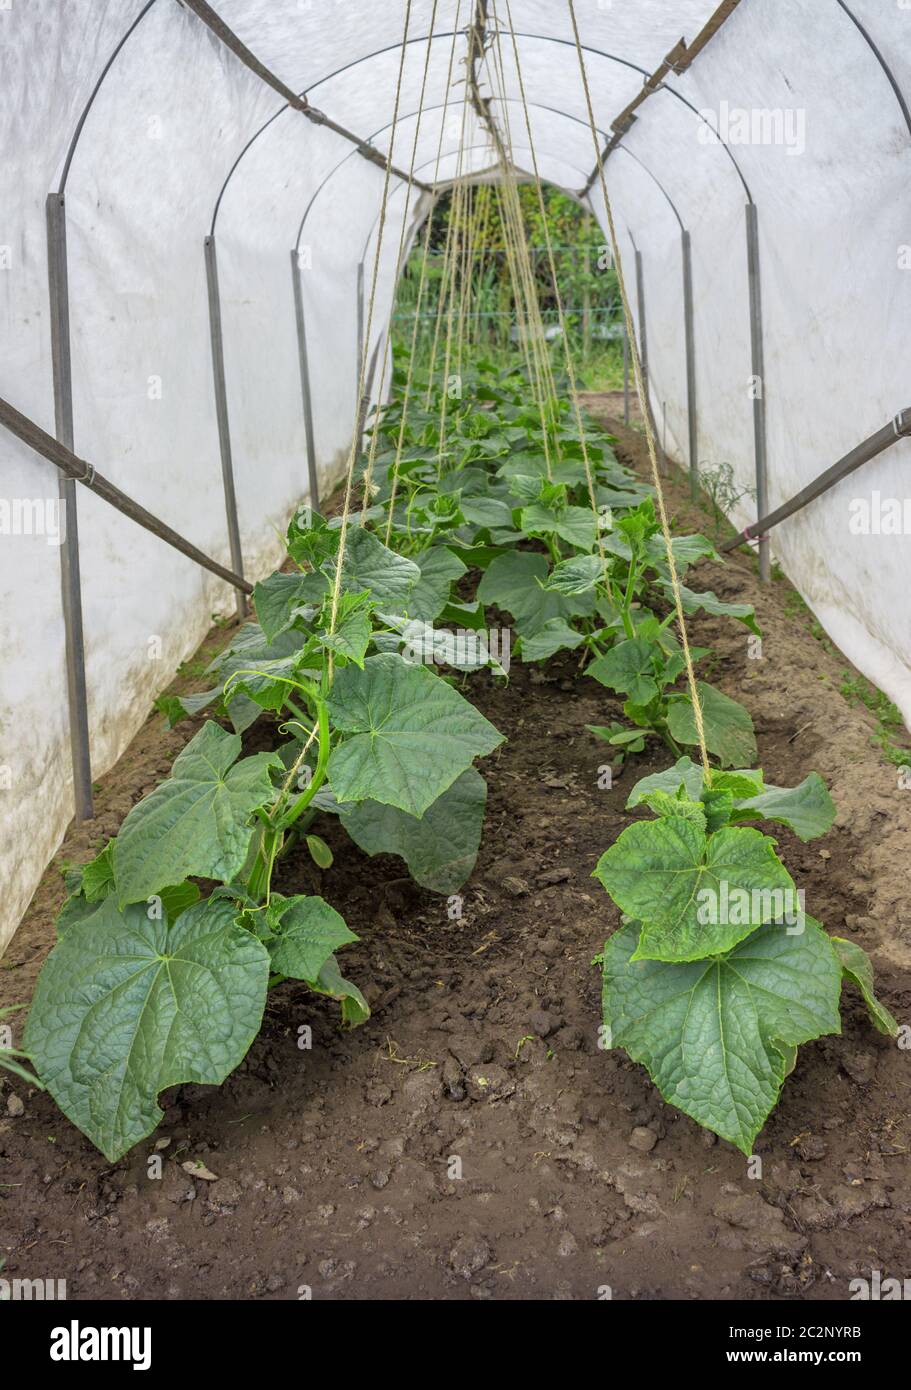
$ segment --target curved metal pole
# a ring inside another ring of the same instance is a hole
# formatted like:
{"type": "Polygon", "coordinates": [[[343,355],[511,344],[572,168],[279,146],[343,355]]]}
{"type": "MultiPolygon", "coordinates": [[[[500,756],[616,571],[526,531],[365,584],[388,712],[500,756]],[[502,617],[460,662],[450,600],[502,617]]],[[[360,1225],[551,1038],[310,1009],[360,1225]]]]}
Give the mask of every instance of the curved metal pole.
{"type": "MultiPolygon", "coordinates": [[[[355,151],[351,151],[342,158],[326,175],[311,197],[304,212],[299,227],[295,245],[299,246],[305,222],[318,196],[334,175],[348,160],[355,151]]],[[[529,102],[528,105],[549,111],[590,128],[586,121],[541,103],[529,102]]],[[[391,127],[392,122],[388,122],[369,137],[371,141],[376,139],[391,127]]],[[[423,108],[424,112],[445,109],[448,103],[437,103],[423,108]]],[[[405,121],[416,117],[419,112],[412,112],[398,119],[400,125],[405,121]]],[[[430,160],[419,166],[422,170],[435,161],[430,160]]],[[[519,98],[506,98],[512,102],[519,102],[519,98]]],[[[575,172],[583,172],[572,166],[575,172]]]]}
{"type": "MultiPolygon", "coordinates": [[[[216,201],[212,224],[213,232],[218,210],[228,184],[250,148],[278,117],[291,108],[286,103],[267,120],[249,139],[233,163],[223,184],[216,201]]],[[[307,92],[356,66],[401,47],[401,42],[383,47],[341,66],[309,86],[307,92]]],[[[582,44],[584,50],[636,72],[646,78],[650,75],[648,69],[619,55],[582,44]]],[[[664,90],[679,100],[704,124],[711,127],[695,106],[674,89],[663,85],[658,90],[664,90]]],[[[518,30],[515,37],[544,42],[552,42],[574,47],[569,41],[518,30]]],[[[452,38],[457,31],[450,30],[430,35],[416,36],[407,40],[407,44],[432,42],[442,38],[452,38]]],[[[737,161],[729,147],[719,140],[731,160],[750,201],[752,200],[749,188],[737,161]]],[[[586,126],[588,122],[564,112],[557,113],[586,126]]],[[[388,124],[367,138],[366,144],[372,143],[383,130],[388,129],[388,124]]],[[[554,112],[556,109],[541,103],[530,102],[527,104],[554,112]]],[[[297,238],[298,244],[306,216],[305,212],[297,238]]],[[[435,107],[425,107],[424,110],[438,109],[445,103],[440,103],[435,107]]],[[[418,113],[410,113],[410,116],[399,118],[403,120],[411,118],[418,113]]],[[[518,98],[506,98],[517,102],[518,98]]],[[[344,159],[350,158],[351,151],[344,159]]]]}
{"type": "MultiPolygon", "coordinates": [[[[379,219],[379,212],[378,212],[371,225],[364,247],[361,258],[364,259],[379,219]]],[[[467,146],[462,149],[461,153],[468,153],[477,150],[486,150],[490,148],[487,144],[479,145],[467,146]]],[[[486,172],[485,170],[479,170],[473,175],[462,176],[464,182],[468,182],[486,172]]],[[[530,150],[530,146],[513,144],[512,149],[530,150]]],[[[421,169],[435,162],[435,157],[418,166],[421,169]]],[[[581,171],[575,166],[567,164],[566,167],[577,173],[581,171]]],[[[391,200],[395,193],[399,192],[401,185],[390,193],[389,198],[391,200]]],[[[458,152],[455,150],[449,150],[446,155],[458,152]]],[[[443,181],[445,185],[454,182],[454,180],[450,181],[443,181]]],[[[527,178],[532,179],[533,175],[529,173],[527,178]]],[[[516,170],[521,173],[526,171],[516,170]]]]}
{"type": "Polygon", "coordinates": [[[901,109],[909,134],[911,134],[911,111],[899,84],[883,54],[867,29],[852,11],[844,0],[836,1],[858,30],[872,51],[888,80],[901,109]]]}
{"type": "Polygon", "coordinates": [[[57,191],[60,195],[64,193],[71,164],[84,126],[100,89],[119,54],[133,33],[157,0],[149,0],[125,32],[111,53],[94,86],[79,118],[69,145],[57,191]]]}
{"type": "MultiPolygon", "coordinates": [[[[324,83],[365,62],[401,47],[401,42],[382,47],[349,62],[320,78],[305,89],[308,94],[324,83]]],[[[467,36],[469,25],[462,29],[443,31],[407,39],[407,44],[432,42],[442,38],[453,38],[458,32],[467,36]]],[[[603,55],[646,76],[650,75],[648,69],[618,55],[604,53],[603,55]]],[[[568,42],[547,36],[517,31],[515,37],[557,42],[568,42]]]]}
{"type": "Polygon", "coordinates": [[[663,185],[643,161],[625,146],[619,145],[618,149],[633,159],[653,181],[669,205],[679,225],[681,232],[685,230],[684,223],[674,202],[663,185]]]}

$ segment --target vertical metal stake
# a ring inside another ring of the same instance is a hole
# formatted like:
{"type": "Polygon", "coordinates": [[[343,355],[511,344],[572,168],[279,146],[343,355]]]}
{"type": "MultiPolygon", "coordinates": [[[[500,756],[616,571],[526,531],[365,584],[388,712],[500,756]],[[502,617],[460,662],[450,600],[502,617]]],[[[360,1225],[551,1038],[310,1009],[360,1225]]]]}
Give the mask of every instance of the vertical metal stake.
{"type": "MultiPolygon", "coordinates": [[[[94,816],[87,702],[78,530],[76,483],[58,472],[58,493],[60,504],[60,553],[62,603],[65,637],[69,724],[74,783],[75,816],[78,823],[94,816]]],[[[65,200],[64,194],[50,193],[46,201],[50,318],[56,438],[72,450],[74,443],[65,200]]]]}
{"type": "Polygon", "coordinates": [[[683,290],[684,306],[689,460],[690,486],[691,496],[694,500],[698,499],[700,487],[698,460],[698,428],[695,355],[694,312],[691,235],[687,229],[682,234],[683,290]]]}
{"type": "MultiPolygon", "coordinates": [[[[758,518],[767,515],[769,510],[768,485],[763,326],[759,248],[758,214],[755,203],[747,203],[746,214],[753,394],[756,500],[758,518]]],[[[759,540],[759,574],[761,582],[769,582],[771,577],[769,541],[767,537],[759,540]]]]}
{"type": "Polygon", "coordinates": [[[642,252],[636,249],[635,256],[640,346],[640,356],[645,399],[649,404],[648,361],[648,349],[645,310],[645,294],[642,252]]]}
{"type": "Polygon", "coordinates": [[[636,277],[639,325],[640,353],[643,392],[645,403],[654,436],[657,441],[658,431],[651,403],[649,373],[648,343],[646,321],[646,304],[644,278],[643,259],[642,252],[636,249],[636,277]]]}
{"type": "Polygon", "coordinates": [[[314,427],[302,287],[300,276],[299,257],[297,249],[292,249],[291,254],[291,263],[298,345],[307,456],[307,468],[310,505],[316,509],[319,505],[319,490],[316,461],[314,427]]]}
{"type": "Polygon", "coordinates": [[[630,364],[629,341],[625,318],[624,316],[623,327],[623,360],[624,424],[628,426],[630,422],[630,377],[629,372],[630,364]]]}
{"type": "MultiPolygon", "coordinates": [[[[583,361],[587,366],[591,352],[592,341],[591,320],[591,300],[590,287],[591,265],[590,248],[586,245],[583,249],[584,270],[585,274],[583,297],[582,317],[583,361]]],[[[575,267],[577,256],[574,249],[573,256],[573,262],[575,267]]]]}
{"type": "MultiPolygon", "coordinates": [[[[213,377],[231,565],[236,574],[243,576],[243,561],[238,518],[227,402],[221,313],[215,236],[207,236],[204,243],[207,280],[213,377]]],[[[246,596],[239,589],[236,593],[237,615],[242,618],[247,614],[246,596]]]]}
{"type": "Polygon", "coordinates": [[[369,398],[367,365],[364,358],[365,348],[364,338],[365,332],[365,315],[364,284],[365,270],[363,260],[357,264],[357,334],[356,395],[363,381],[363,398],[356,402],[357,414],[357,434],[358,448],[360,448],[366,422],[369,398]]]}

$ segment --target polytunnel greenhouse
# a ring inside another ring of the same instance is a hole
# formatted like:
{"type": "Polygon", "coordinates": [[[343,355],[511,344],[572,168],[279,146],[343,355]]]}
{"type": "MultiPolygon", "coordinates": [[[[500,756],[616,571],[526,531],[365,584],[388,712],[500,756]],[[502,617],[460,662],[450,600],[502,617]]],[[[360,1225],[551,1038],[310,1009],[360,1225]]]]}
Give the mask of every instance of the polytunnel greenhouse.
{"type": "Polygon", "coordinates": [[[49,1330],[51,1359],[151,1361],[107,1324],[111,1300],[176,1307],[191,1300],[684,1301],[721,1309],[708,1355],[725,1361],[765,1335],[769,1360],[876,1360],[880,1322],[748,1305],[891,1301],[908,1295],[911,765],[911,376],[911,5],[897,0],[0,0],[0,65],[5,114],[0,165],[0,810],[0,1299],[80,1302],[79,1319],[49,1330]]]}

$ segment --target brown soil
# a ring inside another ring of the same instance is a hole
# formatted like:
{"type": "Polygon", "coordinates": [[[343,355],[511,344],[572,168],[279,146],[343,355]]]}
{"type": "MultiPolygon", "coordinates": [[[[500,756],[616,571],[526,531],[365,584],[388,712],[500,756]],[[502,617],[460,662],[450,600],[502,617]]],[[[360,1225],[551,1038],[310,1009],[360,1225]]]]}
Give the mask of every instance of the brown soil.
{"type": "MultiPolygon", "coordinates": [[[[542,669],[514,665],[508,688],[474,677],[471,695],[510,740],[484,768],[490,787],[487,826],[477,869],[463,891],[463,917],[451,920],[446,901],[413,886],[397,859],[360,855],[329,818],[321,829],[338,854],[325,874],[299,856],[282,866],[282,891],[322,891],[362,938],[344,953],[345,972],[367,989],[375,1013],[363,1029],[339,1035],[334,1010],[290,983],[272,994],[261,1037],[223,1088],[181,1087],[166,1094],[160,1130],[117,1165],[110,1166],[41,1094],[0,1082],[0,1249],[5,1277],[65,1277],[70,1298],[298,1298],[304,1285],[319,1299],[594,1299],[608,1285],[616,1298],[846,1298],[849,1280],[875,1268],[901,1278],[909,1256],[909,1054],[873,1032],[853,991],[846,991],[844,1035],[803,1048],[778,1109],[757,1142],[763,1175],[750,1178],[745,1158],[663,1103],[641,1067],[597,1048],[598,976],[590,963],[618,916],[591,874],[598,856],[628,821],[623,805],[633,780],[669,761],[657,746],[600,790],[606,748],[584,729],[618,714],[604,691],[564,658],[542,669]],[[200,1158],[218,1181],[193,1178],[180,1165],[200,1158]],[[156,1142],[164,1141],[161,1181],[149,1176],[156,1142]],[[312,1049],[297,1047],[301,1026],[313,1028],[312,1049]],[[6,1116],[11,1093],[24,1102],[24,1113],[6,1116]]],[[[756,602],[764,634],[762,660],[749,658],[746,631],[725,620],[696,620],[693,637],[717,652],[710,678],[752,710],[766,775],[777,784],[793,784],[815,767],[833,788],[840,819],[828,838],[805,846],[784,830],[775,833],[814,916],[872,951],[884,1000],[903,1021],[911,1010],[911,912],[901,882],[911,847],[911,813],[895,771],[870,744],[873,721],[838,693],[845,662],[785,612],[786,584],[760,588],[750,556],[741,556],[697,585],[756,602]]],[[[164,734],[155,715],[101,787],[99,820],[71,835],[59,858],[86,859],[161,775],[198,723],[164,734]]],[[[52,940],[52,915],[62,895],[59,874],[50,871],[0,970],[0,1003],[25,999],[52,940]]],[[[708,524],[674,479],[668,489],[680,524],[703,530],[708,524]]],[[[625,456],[642,467],[642,437],[615,425],[625,456]]]]}

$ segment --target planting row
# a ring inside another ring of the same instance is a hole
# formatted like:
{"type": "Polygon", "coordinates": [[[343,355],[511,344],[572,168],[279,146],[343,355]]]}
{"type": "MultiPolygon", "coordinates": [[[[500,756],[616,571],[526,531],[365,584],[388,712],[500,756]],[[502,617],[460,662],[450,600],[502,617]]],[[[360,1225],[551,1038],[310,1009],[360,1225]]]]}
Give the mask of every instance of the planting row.
{"type": "MultiPolygon", "coordinates": [[[[339,965],[339,953],[357,937],[323,897],[273,892],[275,865],[301,839],[320,868],[332,863],[317,818],[333,814],[361,851],[399,855],[418,884],[436,893],[453,894],[471,874],[482,833],[487,787],[474,762],[495,752],[503,737],[470,703],[468,674],[486,668],[506,680],[511,658],[543,663],[563,649],[577,652],[581,669],[621,699],[624,719],[591,728],[621,758],[635,758],[649,741],[662,740],[673,766],[634,785],[628,805],[652,813],[631,823],[592,869],[624,917],[604,947],[602,1045],[621,1047],[646,1066],[665,1099],[749,1154],[804,1041],[840,1031],[839,998],[845,975],[861,988],[876,1027],[893,1034],[898,1025],[874,998],[871,967],[860,947],[830,936],[808,915],[773,840],[749,823],[779,821],[805,840],[826,833],[835,817],[828,791],[816,773],[792,790],[764,784],[749,712],[704,680],[697,687],[711,772],[698,762],[699,731],[673,621],[672,575],[651,492],[616,461],[609,435],[556,400],[530,406],[525,377],[481,362],[464,375],[456,397],[407,375],[399,357],[391,402],[378,420],[362,468],[360,511],[331,521],[304,507],[288,526],[286,566],[255,587],[255,615],[211,665],[209,690],[157,702],[171,723],[205,711],[209,716],[161,785],[131,809],[117,835],[90,864],[69,872],[56,943],[39,978],[23,1049],[63,1111],[112,1160],[156,1128],[161,1090],[183,1082],[219,1083],[240,1063],[260,1028],[268,990],[291,978],[338,1001],[344,1027],[368,1017],[367,1001],[339,965]],[[244,756],[242,735],[262,716],[272,721],[274,750],[244,756]]],[[[758,635],[754,610],[685,584],[690,567],[719,560],[710,542],[697,534],[672,539],[684,611],[727,615],[758,635]]]]}

